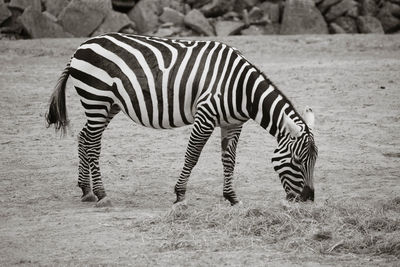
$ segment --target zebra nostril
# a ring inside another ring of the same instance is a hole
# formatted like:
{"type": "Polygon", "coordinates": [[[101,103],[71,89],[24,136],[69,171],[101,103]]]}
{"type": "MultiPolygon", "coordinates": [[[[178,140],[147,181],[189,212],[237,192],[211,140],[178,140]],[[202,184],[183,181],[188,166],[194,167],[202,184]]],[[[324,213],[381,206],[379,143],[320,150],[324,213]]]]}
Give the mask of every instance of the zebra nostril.
{"type": "Polygon", "coordinates": [[[300,197],[302,201],[306,201],[309,200],[314,201],[314,190],[309,187],[310,186],[305,186],[303,189],[303,190],[300,195],[300,197]]]}

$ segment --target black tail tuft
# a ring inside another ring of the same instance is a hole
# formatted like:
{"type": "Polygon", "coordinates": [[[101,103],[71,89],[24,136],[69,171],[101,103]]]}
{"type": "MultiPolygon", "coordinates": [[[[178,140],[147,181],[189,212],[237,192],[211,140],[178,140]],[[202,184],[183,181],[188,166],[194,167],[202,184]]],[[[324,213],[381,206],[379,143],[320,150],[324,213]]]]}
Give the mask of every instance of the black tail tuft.
{"type": "Polygon", "coordinates": [[[58,81],[54,91],[50,99],[49,110],[46,115],[47,127],[49,127],[54,123],[56,131],[60,130],[63,136],[66,132],[66,128],[69,124],[66,107],[65,95],[65,91],[67,80],[69,76],[69,63],[62,73],[58,81]]]}

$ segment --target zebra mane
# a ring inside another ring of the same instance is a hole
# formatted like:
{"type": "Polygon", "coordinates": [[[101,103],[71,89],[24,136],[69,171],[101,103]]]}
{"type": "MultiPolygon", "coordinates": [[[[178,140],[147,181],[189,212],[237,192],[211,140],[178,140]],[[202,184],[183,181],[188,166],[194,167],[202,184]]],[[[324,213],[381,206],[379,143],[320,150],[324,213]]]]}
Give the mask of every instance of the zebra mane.
{"type": "MultiPolygon", "coordinates": [[[[313,134],[311,133],[313,132],[308,131],[309,140],[308,145],[308,147],[309,155],[313,157],[314,158],[316,158],[318,155],[318,149],[315,143],[313,134]]],[[[308,127],[307,128],[308,130],[308,127]]]]}
{"type": "Polygon", "coordinates": [[[300,114],[296,109],[292,102],[289,99],[278,87],[277,85],[268,78],[266,74],[257,67],[255,65],[251,64],[256,70],[260,76],[261,75],[267,82],[269,86],[270,85],[274,87],[276,91],[280,92],[279,93],[282,97],[285,102],[289,104],[290,108],[294,111],[295,115],[299,118],[304,125],[305,126],[304,130],[308,133],[310,133],[310,129],[309,128],[305,122],[303,118],[300,114]]]}

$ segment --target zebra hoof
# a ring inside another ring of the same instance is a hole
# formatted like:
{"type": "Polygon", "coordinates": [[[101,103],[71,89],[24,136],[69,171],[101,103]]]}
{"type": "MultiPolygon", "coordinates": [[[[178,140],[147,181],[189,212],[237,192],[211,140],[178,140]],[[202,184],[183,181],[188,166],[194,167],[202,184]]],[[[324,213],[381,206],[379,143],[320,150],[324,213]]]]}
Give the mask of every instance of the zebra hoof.
{"type": "Polygon", "coordinates": [[[97,197],[91,192],[90,192],[85,195],[81,197],[81,201],[84,202],[95,202],[97,201],[97,197]]]}
{"type": "Polygon", "coordinates": [[[187,201],[185,200],[177,202],[175,202],[172,206],[172,210],[175,211],[180,211],[188,209],[187,201]]]}
{"type": "Polygon", "coordinates": [[[232,206],[239,207],[243,206],[243,202],[241,201],[239,201],[233,204],[232,205],[232,206]]]}
{"type": "Polygon", "coordinates": [[[95,204],[95,207],[99,208],[106,207],[112,207],[112,204],[110,199],[106,197],[104,197],[95,204]]]}

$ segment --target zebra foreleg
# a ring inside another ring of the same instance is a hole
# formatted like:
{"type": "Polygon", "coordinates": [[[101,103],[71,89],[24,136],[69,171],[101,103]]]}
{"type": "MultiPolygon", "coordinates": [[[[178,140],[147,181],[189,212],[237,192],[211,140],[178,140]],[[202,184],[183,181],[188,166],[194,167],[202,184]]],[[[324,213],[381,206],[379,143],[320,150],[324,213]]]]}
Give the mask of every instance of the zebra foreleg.
{"type": "Polygon", "coordinates": [[[223,194],[224,198],[228,200],[233,205],[240,203],[233,188],[233,174],[235,165],[236,151],[237,145],[240,135],[242,129],[242,125],[234,125],[236,126],[221,127],[221,148],[222,152],[221,157],[223,165],[224,175],[223,194]]]}
{"type": "Polygon", "coordinates": [[[215,127],[213,123],[209,122],[203,118],[197,117],[194,123],[189,140],[188,146],[186,151],[185,158],[184,166],[181,173],[179,178],[175,186],[176,200],[174,204],[184,201],[185,197],[187,183],[192,170],[197,163],[202,150],[207,141],[211,135],[215,127]]]}

